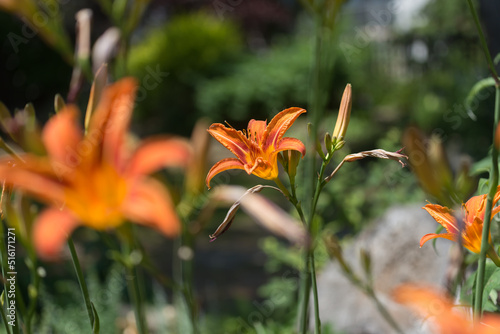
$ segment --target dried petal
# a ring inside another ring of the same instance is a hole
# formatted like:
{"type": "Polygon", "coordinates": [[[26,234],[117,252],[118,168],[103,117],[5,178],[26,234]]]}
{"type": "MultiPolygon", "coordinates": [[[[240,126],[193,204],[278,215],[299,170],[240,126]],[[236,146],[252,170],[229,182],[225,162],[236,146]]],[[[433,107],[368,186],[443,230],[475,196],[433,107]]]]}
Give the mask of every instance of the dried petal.
{"type": "Polygon", "coordinates": [[[210,237],[213,241],[228,229],[232,222],[236,213],[240,206],[249,215],[266,228],[278,236],[283,237],[294,243],[301,245],[306,245],[308,241],[307,233],[301,224],[284,211],[262,196],[255,193],[259,192],[264,188],[275,188],[270,186],[258,185],[247,190],[245,188],[237,186],[219,186],[214,193],[212,199],[215,201],[225,203],[233,203],[224,220],[214,233],[210,237]]]}

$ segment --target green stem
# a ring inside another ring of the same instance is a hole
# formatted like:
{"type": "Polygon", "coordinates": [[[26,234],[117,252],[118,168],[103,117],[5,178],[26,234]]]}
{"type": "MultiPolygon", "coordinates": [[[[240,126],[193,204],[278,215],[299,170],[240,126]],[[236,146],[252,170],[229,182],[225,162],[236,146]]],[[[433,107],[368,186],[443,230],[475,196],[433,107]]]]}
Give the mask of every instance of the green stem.
{"type": "MultiPolygon", "coordinates": [[[[198,310],[194,298],[193,275],[193,258],[181,258],[179,254],[176,253],[177,261],[177,267],[178,267],[176,276],[177,286],[180,287],[180,291],[185,305],[186,306],[190,324],[191,324],[191,333],[195,334],[200,333],[197,324],[198,310]]],[[[182,247],[186,249],[194,250],[194,241],[192,236],[187,227],[188,225],[186,221],[184,221],[182,235],[179,241],[178,241],[176,249],[178,250],[182,247]]]]}
{"type": "Polygon", "coordinates": [[[180,286],[179,286],[170,278],[166,276],[157,269],[152,262],[147,256],[145,253],[143,256],[143,260],[141,264],[142,267],[150,274],[154,277],[154,279],[164,287],[168,289],[180,289],[180,286]]]}
{"type": "MultiPolygon", "coordinates": [[[[477,274],[474,309],[474,315],[477,320],[482,316],[482,301],[484,285],[484,276],[485,272],[486,256],[490,248],[492,247],[489,242],[491,219],[491,212],[493,204],[493,200],[496,194],[499,176],[498,163],[498,150],[494,144],[492,147],[492,167],[490,175],[489,186],[490,186],[487,198],[483,223],[480,257],[479,256],[477,274]]],[[[500,88],[498,84],[496,85],[495,104],[495,110],[493,128],[493,138],[494,140],[498,123],[500,111],[500,88]]]]}
{"type": "MultiPolygon", "coordinates": [[[[311,287],[311,276],[308,269],[314,269],[310,264],[311,262],[310,249],[304,252],[304,268],[301,277],[301,283],[299,289],[299,306],[298,310],[299,322],[299,327],[302,333],[307,332],[307,314],[309,299],[309,295],[311,287]]],[[[295,185],[295,175],[289,175],[291,190],[291,194],[288,190],[281,182],[279,179],[274,179],[275,182],[296,209],[304,226],[308,226],[305,216],[300,203],[297,199],[295,185]]],[[[314,255],[312,259],[314,261],[314,255]]],[[[315,291],[317,291],[316,287],[315,291]]]]}
{"type": "Polygon", "coordinates": [[[128,282],[128,288],[134,305],[134,309],[136,320],[138,333],[143,334],[149,333],[148,331],[142,306],[142,302],[141,289],[139,283],[139,278],[137,268],[134,266],[127,266],[127,272],[130,278],[131,278],[128,282]]]}
{"type": "Polygon", "coordinates": [[[273,180],[286,197],[287,197],[295,206],[296,200],[294,204],[293,199],[296,199],[294,195],[289,192],[288,190],[278,178],[273,179],[273,180]]]}
{"type": "Polygon", "coordinates": [[[123,252],[125,268],[128,276],[127,283],[128,290],[131,301],[134,307],[134,311],[136,320],[137,328],[139,334],[147,334],[148,330],[144,314],[142,296],[139,281],[140,277],[136,266],[132,261],[130,256],[134,248],[133,233],[129,225],[128,228],[124,227],[125,241],[122,248],[123,252]]]}
{"type": "Polygon", "coordinates": [[[495,251],[493,247],[490,247],[488,250],[487,254],[488,256],[494,263],[497,267],[500,267],[500,258],[496,252],[495,251]]]}
{"type": "Polygon", "coordinates": [[[311,258],[309,250],[304,253],[304,262],[305,260],[304,269],[303,277],[302,275],[301,278],[300,294],[301,296],[299,302],[299,312],[300,320],[299,325],[300,333],[305,334],[307,333],[308,321],[307,322],[308,317],[309,299],[310,292],[311,286],[311,276],[309,272],[311,258]]]}
{"type": "Polygon", "coordinates": [[[496,83],[496,85],[500,85],[500,82],[496,71],[495,66],[490,54],[486,41],[485,37],[480,24],[479,18],[472,2],[472,0],[467,0],[469,5],[470,10],[474,20],[479,36],[480,43],[484,53],[491,73],[496,83]]]}
{"type": "MultiPolygon", "coordinates": [[[[314,310],[316,326],[315,327],[315,333],[321,333],[321,326],[319,312],[319,304],[317,291],[316,274],[314,259],[314,246],[305,252],[305,268],[307,274],[304,278],[301,286],[302,294],[300,316],[300,327],[301,333],[305,334],[307,331],[307,318],[309,303],[309,296],[311,285],[313,288],[313,292],[314,310]],[[310,268],[310,273],[307,272],[310,268]]],[[[319,174],[317,177],[314,194],[312,199],[309,218],[306,224],[309,233],[313,232],[312,229],[313,221],[315,214],[317,203],[322,189],[324,185],[322,181],[327,164],[327,162],[323,160],[319,174]]]]}
{"type": "Polygon", "coordinates": [[[21,291],[21,288],[19,283],[16,277],[16,293],[15,297],[16,301],[16,307],[18,310],[18,317],[15,318],[18,323],[22,323],[24,327],[23,330],[24,333],[30,333],[27,328],[27,317],[26,307],[23,298],[22,294],[18,293],[17,292],[17,291],[21,291]]]}
{"type": "MultiPolygon", "coordinates": [[[[7,334],[11,334],[10,327],[9,329],[8,321],[7,319],[4,311],[3,306],[0,306],[0,311],[1,315],[7,334]]],[[[1,301],[2,303],[4,302],[2,301],[1,301]]]]}
{"type": "Polygon", "coordinates": [[[313,301],[314,308],[315,322],[315,332],[316,334],[320,334],[321,332],[321,322],[319,312],[319,305],[318,292],[316,276],[315,261],[314,250],[313,252],[312,250],[310,258],[311,257],[310,265],[311,263],[311,271],[312,289],[314,298],[313,301]]]}
{"type": "Polygon", "coordinates": [[[402,334],[404,333],[400,328],[399,326],[392,316],[387,310],[383,304],[380,301],[376,295],[372,287],[368,286],[366,288],[365,286],[365,291],[368,295],[374,302],[376,305],[378,311],[391,326],[397,333],[402,334]]]}
{"type": "Polygon", "coordinates": [[[28,293],[30,299],[28,309],[27,316],[25,321],[26,331],[27,333],[31,333],[31,326],[32,320],[35,314],[37,304],[40,293],[40,288],[41,278],[38,272],[37,267],[38,266],[36,254],[32,246],[28,250],[28,254],[30,261],[29,266],[30,273],[32,280],[32,286],[34,290],[34,295],[31,295],[31,293],[28,293]]]}
{"type": "MultiPolygon", "coordinates": [[[[331,5],[332,4],[321,0],[317,6],[312,6],[320,10],[314,10],[316,22],[315,47],[311,89],[310,93],[311,119],[312,127],[309,139],[309,151],[314,153],[318,137],[318,130],[327,101],[327,93],[329,89],[329,80],[332,72],[330,64],[332,57],[331,38],[330,31],[325,31],[333,26],[333,21],[329,22],[327,15],[331,5]]],[[[312,236],[312,247],[305,250],[305,272],[310,269],[311,273],[304,276],[301,286],[301,293],[302,297],[301,308],[299,312],[301,333],[306,333],[307,329],[307,312],[309,304],[309,292],[311,285],[313,289],[314,307],[316,327],[315,325],[315,333],[321,333],[321,326],[319,314],[314,257],[314,236],[312,236]]],[[[306,225],[309,233],[313,232],[313,220],[316,214],[316,207],[320,193],[324,185],[323,176],[325,168],[328,163],[324,158],[319,175],[316,174],[316,156],[310,155],[305,167],[305,177],[307,178],[304,183],[306,198],[311,198],[309,216],[306,225]]],[[[339,1],[332,14],[334,18],[343,1],[339,1]]],[[[292,184],[292,193],[294,193],[294,187],[292,184]]],[[[296,205],[299,211],[301,206],[296,205]]]]}
{"type": "Polygon", "coordinates": [[[375,304],[379,313],[380,313],[387,322],[397,333],[401,334],[405,333],[401,329],[398,324],[393,317],[388,311],[385,306],[381,303],[376,294],[373,288],[371,279],[368,279],[368,283],[363,282],[354,272],[350,266],[346,263],[341,254],[337,259],[347,279],[355,286],[367,295],[375,304]]]}
{"type": "Polygon", "coordinates": [[[85,281],[76,250],[71,236],[69,236],[67,241],[70,251],[74,267],[81,290],[82,294],[86,307],[91,328],[94,329],[94,316],[90,299],[87,286],[85,281]]]}

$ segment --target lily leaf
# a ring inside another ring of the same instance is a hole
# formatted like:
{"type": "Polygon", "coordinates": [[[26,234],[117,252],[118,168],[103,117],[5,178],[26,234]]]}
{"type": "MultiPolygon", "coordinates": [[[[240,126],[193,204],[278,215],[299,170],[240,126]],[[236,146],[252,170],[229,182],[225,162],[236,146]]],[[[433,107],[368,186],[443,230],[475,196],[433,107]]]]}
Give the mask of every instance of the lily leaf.
{"type": "MultiPolygon", "coordinates": [[[[491,77],[480,80],[472,87],[465,101],[465,105],[467,110],[467,113],[472,120],[476,120],[476,117],[472,109],[472,104],[478,95],[483,89],[491,87],[495,85],[495,80],[491,77]]],[[[481,100],[483,99],[485,98],[481,98],[481,100]]]]}

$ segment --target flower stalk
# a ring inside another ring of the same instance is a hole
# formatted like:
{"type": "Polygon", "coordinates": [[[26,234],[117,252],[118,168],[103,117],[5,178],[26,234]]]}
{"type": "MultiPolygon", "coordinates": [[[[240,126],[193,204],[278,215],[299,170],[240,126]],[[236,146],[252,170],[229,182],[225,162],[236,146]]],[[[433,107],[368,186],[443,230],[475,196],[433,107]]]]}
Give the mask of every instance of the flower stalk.
{"type": "Polygon", "coordinates": [[[490,54],[477,12],[471,0],[467,0],[468,4],[476,26],[482,48],[487,61],[488,67],[495,82],[495,102],[494,111],[493,134],[492,157],[489,184],[489,190],[486,203],[484,218],[480,256],[478,263],[474,308],[474,317],[477,321],[482,315],[482,300],[484,285],[484,279],[486,263],[486,257],[491,246],[489,242],[490,227],[493,203],[496,192],[499,179],[498,158],[498,148],[495,143],[496,132],[499,124],[500,110],[500,81],[490,54]]]}
{"type": "MultiPolygon", "coordinates": [[[[486,257],[492,246],[490,245],[489,240],[491,218],[493,202],[497,191],[497,187],[499,179],[498,158],[498,148],[494,145],[492,145],[492,162],[489,183],[490,187],[487,197],[484,218],[480,256],[478,263],[474,308],[474,315],[476,319],[482,317],[482,308],[483,300],[482,300],[484,285],[484,279],[486,263],[486,257]]],[[[498,82],[495,87],[495,105],[493,129],[493,138],[495,138],[496,129],[499,123],[500,109],[500,87],[498,82]]],[[[494,257],[489,257],[498,259],[498,256],[494,257]]]]}
{"type": "Polygon", "coordinates": [[[85,281],[78,257],[72,238],[68,236],[67,242],[71,255],[73,264],[82,294],[85,304],[91,328],[93,329],[95,320],[94,316],[93,309],[88,290],[87,285],[85,281]]]}
{"type": "Polygon", "coordinates": [[[133,305],[138,334],[148,334],[148,329],[143,306],[143,293],[141,287],[140,277],[137,265],[142,262],[142,251],[140,250],[134,237],[135,234],[131,225],[128,224],[120,227],[118,231],[122,241],[122,262],[126,270],[128,276],[127,285],[129,296],[133,305]]]}

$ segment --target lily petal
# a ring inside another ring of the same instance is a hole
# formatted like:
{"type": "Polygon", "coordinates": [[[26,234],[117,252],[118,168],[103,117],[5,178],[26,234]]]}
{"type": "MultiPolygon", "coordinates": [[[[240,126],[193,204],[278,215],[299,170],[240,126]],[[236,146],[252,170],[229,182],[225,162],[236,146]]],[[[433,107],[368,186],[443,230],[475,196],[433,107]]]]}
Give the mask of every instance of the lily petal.
{"type": "Polygon", "coordinates": [[[265,143],[266,147],[275,146],[278,141],[283,137],[285,133],[291,126],[298,117],[302,114],[306,112],[306,110],[301,108],[294,107],[283,110],[279,113],[272,119],[266,130],[267,139],[266,137],[265,143]]]}
{"type": "Polygon", "coordinates": [[[135,222],[151,227],[156,228],[164,234],[170,237],[174,237],[179,234],[181,226],[179,219],[175,212],[171,198],[164,186],[160,182],[150,178],[144,178],[135,184],[126,200],[124,201],[123,208],[124,213],[127,218],[135,222]]]}
{"type": "Polygon", "coordinates": [[[231,169],[241,169],[245,170],[244,164],[239,160],[234,158],[227,158],[221,160],[214,165],[210,170],[207,175],[206,180],[206,184],[209,189],[211,188],[210,186],[210,182],[213,177],[218,174],[224,171],[231,169]]]}
{"type": "Polygon", "coordinates": [[[396,302],[403,304],[411,308],[415,311],[422,317],[427,319],[433,323],[436,327],[436,332],[441,333],[455,334],[478,333],[472,331],[471,324],[466,318],[466,316],[457,311],[457,307],[453,303],[447,296],[431,287],[413,285],[411,284],[404,284],[395,289],[393,295],[396,302]]]}
{"type": "Polygon", "coordinates": [[[500,206],[496,206],[498,207],[493,208],[491,214],[492,219],[494,216],[500,212],[500,206]]]}
{"type": "Polygon", "coordinates": [[[494,197],[493,201],[493,205],[495,205],[500,199],[500,184],[497,188],[497,190],[494,197]]]}
{"type": "Polygon", "coordinates": [[[295,138],[290,138],[286,137],[288,138],[283,138],[278,144],[276,148],[276,152],[278,152],[288,150],[293,150],[297,151],[301,153],[303,158],[305,156],[306,150],[305,145],[299,140],[295,138]]]}
{"type": "Polygon", "coordinates": [[[484,215],[486,200],[487,195],[478,195],[480,196],[475,196],[470,198],[465,204],[465,208],[467,212],[466,214],[467,214],[466,218],[468,223],[471,224],[475,217],[479,217],[482,221],[484,219],[484,215]]]}
{"type": "Polygon", "coordinates": [[[39,255],[46,259],[54,259],[59,255],[65,242],[70,234],[79,224],[76,218],[67,210],[61,210],[54,208],[49,208],[41,213],[35,222],[33,229],[33,241],[39,255]]]}
{"type": "Polygon", "coordinates": [[[492,314],[488,314],[482,317],[481,322],[480,322],[475,329],[475,334],[498,334],[500,331],[500,319],[498,315],[492,314]]]}
{"type": "Polygon", "coordinates": [[[243,162],[248,162],[249,149],[251,145],[249,141],[243,134],[243,133],[232,128],[228,128],[220,123],[216,123],[211,125],[208,131],[213,137],[234,154],[243,162]]]}
{"type": "Polygon", "coordinates": [[[17,163],[12,167],[7,160],[0,160],[0,180],[5,180],[6,183],[25,191],[50,203],[53,202],[64,203],[64,189],[62,184],[57,179],[56,175],[49,174],[50,169],[43,160],[32,158],[28,156],[23,156],[25,163],[17,163]]]}
{"type": "Polygon", "coordinates": [[[436,204],[428,204],[423,207],[439,224],[441,224],[448,232],[458,234],[460,231],[456,223],[456,221],[452,214],[450,209],[436,204]]]}
{"type": "Polygon", "coordinates": [[[96,153],[100,155],[100,151],[110,159],[116,166],[120,166],[123,158],[123,145],[125,141],[125,135],[130,122],[132,112],[134,104],[135,91],[137,86],[136,80],[132,78],[125,78],[111,85],[105,89],[98,105],[91,120],[87,136],[94,139],[96,153]]]}
{"type": "Polygon", "coordinates": [[[68,105],[57,114],[50,118],[43,130],[42,135],[42,139],[50,157],[61,162],[69,165],[70,155],[75,154],[75,153],[82,138],[82,133],[76,122],[79,112],[76,106],[68,105]]]}
{"type": "Polygon", "coordinates": [[[262,142],[267,125],[267,121],[260,121],[253,119],[249,121],[248,128],[247,127],[248,138],[256,142],[261,146],[262,142]]]}
{"type": "MultiPolygon", "coordinates": [[[[465,233],[462,233],[463,243],[464,247],[475,253],[479,254],[481,250],[482,234],[483,224],[483,220],[477,217],[475,217],[472,223],[466,227],[465,233]]],[[[491,235],[489,238],[491,242],[491,235]]]]}
{"type": "Polygon", "coordinates": [[[447,239],[452,241],[456,241],[457,239],[456,235],[452,233],[444,233],[438,234],[434,233],[430,233],[423,236],[420,241],[420,247],[421,247],[428,241],[432,239],[438,238],[442,238],[447,239]]]}
{"type": "Polygon", "coordinates": [[[186,140],[178,138],[155,138],[143,142],[136,150],[130,159],[126,172],[130,175],[143,175],[151,173],[163,167],[186,167],[191,157],[191,148],[189,144],[186,140]]]}

